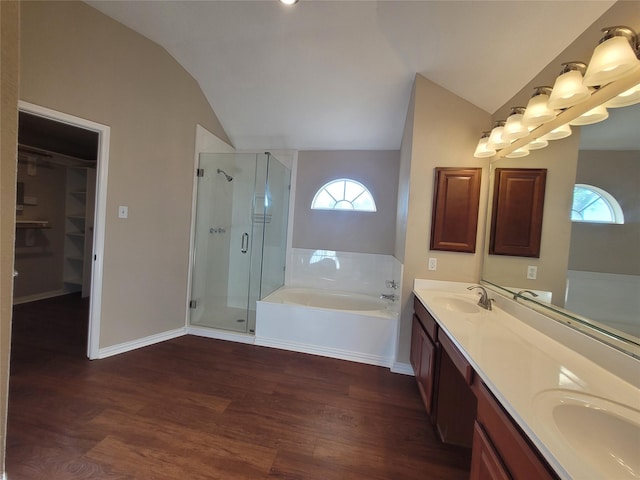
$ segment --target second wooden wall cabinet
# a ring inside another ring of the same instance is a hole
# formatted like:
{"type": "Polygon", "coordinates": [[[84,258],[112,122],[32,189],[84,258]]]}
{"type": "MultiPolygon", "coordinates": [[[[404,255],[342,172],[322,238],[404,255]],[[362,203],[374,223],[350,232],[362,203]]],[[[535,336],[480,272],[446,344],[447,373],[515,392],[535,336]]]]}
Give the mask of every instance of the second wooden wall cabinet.
{"type": "Polygon", "coordinates": [[[546,177],[547,169],[539,169],[497,168],[495,171],[489,254],[531,257],[540,258],[540,249],[546,177]]]}

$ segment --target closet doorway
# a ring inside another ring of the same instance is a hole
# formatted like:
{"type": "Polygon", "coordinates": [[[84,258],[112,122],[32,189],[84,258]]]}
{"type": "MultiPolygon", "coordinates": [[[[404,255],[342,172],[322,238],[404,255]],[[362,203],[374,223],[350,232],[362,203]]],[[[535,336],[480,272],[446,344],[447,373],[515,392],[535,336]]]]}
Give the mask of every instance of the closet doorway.
{"type": "Polygon", "coordinates": [[[64,296],[66,303],[83,311],[88,324],[78,325],[79,330],[88,328],[86,351],[89,359],[98,358],[99,343],[105,213],[109,136],[109,127],[80,118],[21,101],[19,106],[15,260],[14,305],[64,296]]]}

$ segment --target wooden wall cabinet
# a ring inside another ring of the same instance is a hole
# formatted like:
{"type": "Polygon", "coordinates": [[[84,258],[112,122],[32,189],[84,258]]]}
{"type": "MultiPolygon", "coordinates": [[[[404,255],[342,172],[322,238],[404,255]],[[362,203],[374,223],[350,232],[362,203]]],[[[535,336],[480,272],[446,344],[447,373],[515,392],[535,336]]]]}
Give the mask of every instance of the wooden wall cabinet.
{"type": "Polygon", "coordinates": [[[435,172],[435,183],[431,230],[430,249],[460,252],[474,253],[476,246],[479,200],[482,170],[478,168],[454,168],[436,167],[435,172]]]}
{"type": "Polygon", "coordinates": [[[489,254],[540,258],[540,248],[546,178],[547,169],[523,169],[499,168],[495,171],[489,254]]]}

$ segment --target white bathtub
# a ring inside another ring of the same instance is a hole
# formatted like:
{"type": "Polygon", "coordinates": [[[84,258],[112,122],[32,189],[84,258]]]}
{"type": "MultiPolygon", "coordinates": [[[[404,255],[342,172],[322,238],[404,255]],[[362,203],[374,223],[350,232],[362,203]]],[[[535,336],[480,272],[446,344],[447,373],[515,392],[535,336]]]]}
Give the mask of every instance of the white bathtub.
{"type": "Polygon", "coordinates": [[[391,367],[394,361],[398,319],[397,306],[392,302],[363,294],[304,288],[293,288],[286,287],[280,289],[257,303],[255,343],[260,345],[354,361],[369,364],[391,367]]]}

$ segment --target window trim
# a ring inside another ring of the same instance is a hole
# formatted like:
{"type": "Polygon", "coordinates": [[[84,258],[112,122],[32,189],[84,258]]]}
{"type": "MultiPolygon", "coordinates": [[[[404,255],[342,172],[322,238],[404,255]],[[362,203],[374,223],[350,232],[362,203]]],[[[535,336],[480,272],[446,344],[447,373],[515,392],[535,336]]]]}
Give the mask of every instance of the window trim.
{"type": "Polygon", "coordinates": [[[313,198],[311,204],[311,210],[330,211],[360,212],[367,213],[373,213],[377,212],[377,208],[375,200],[370,190],[362,183],[356,180],[349,178],[336,178],[326,183],[318,189],[313,198]],[[352,202],[363,195],[368,195],[374,208],[370,209],[355,208],[352,202]],[[325,191],[335,202],[332,208],[316,206],[317,198],[325,191]],[[363,190],[352,200],[347,200],[345,197],[345,193],[347,186],[349,183],[359,187],[363,190]],[[344,182],[343,194],[341,198],[336,198],[327,188],[333,185],[341,182],[344,182]],[[336,204],[345,202],[351,204],[352,208],[336,208],[336,204]]]}

